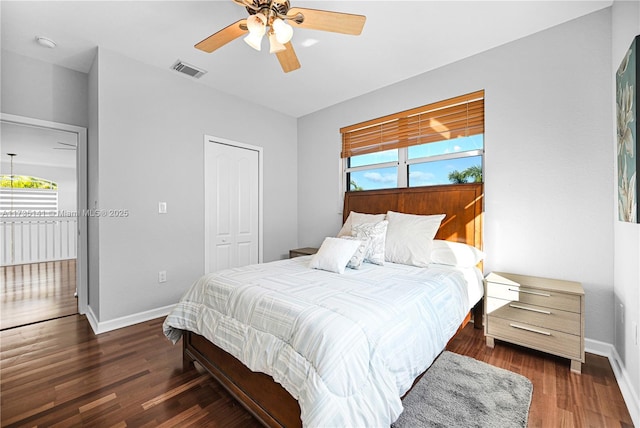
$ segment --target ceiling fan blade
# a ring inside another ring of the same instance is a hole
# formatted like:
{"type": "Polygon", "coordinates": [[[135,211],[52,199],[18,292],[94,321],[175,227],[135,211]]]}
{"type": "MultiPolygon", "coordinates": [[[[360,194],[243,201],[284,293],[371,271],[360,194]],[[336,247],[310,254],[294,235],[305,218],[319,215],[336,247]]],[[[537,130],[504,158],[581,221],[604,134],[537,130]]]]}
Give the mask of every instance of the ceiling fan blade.
{"type": "Polygon", "coordinates": [[[302,8],[290,8],[286,16],[292,17],[299,13],[303,15],[304,19],[302,23],[298,23],[295,19],[289,19],[288,21],[292,26],[297,27],[354,35],[360,35],[366,20],[366,16],[321,10],[302,8]]]}
{"type": "Polygon", "coordinates": [[[300,68],[301,66],[298,59],[291,42],[285,43],[286,50],[276,53],[276,55],[284,72],[287,73],[295,70],[300,68]]]}
{"type": "Polygon", "coordinates": [[[210,53],[216,50],[239,37],[248,32],[246,25],[246,19],[242,19],[230,25],[208,37],[196,44],[194,48],[210,53]]]}

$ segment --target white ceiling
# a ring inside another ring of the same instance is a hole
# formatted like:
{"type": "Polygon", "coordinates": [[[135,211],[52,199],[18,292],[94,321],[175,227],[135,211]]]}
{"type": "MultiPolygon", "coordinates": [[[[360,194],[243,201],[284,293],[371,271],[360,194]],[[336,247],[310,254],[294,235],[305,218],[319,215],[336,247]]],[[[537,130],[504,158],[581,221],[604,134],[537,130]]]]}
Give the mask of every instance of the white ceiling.
{"type": "Polygon", "coordinates": [[[291,0],[293,6],[367,15],[367,21],[360,37],[297,28],[292,41],[303,68],[287,74],[283,73],[276,58],[264,47],[259,53],[238,39],[210,54],[194,49],[194,44],[229,24],[247,16],[246,10],[229,0],[175,1],[3,1],[1,5],[1,40],[3,49],[84,72],[89,71],[96,45],[173,73],[170,67],[178,59],[208,71],[198,82],[295,117],[299,117],[360,95],[442,66],[609,6],[613,2],[592,0],[550,1],[325,1],[291,0]],[[57,41],[56,49],[43,48],[34,41],[37,34],[57,41]]]}
{"type": "MultiPolygon", "coordinates": [[[[14,166],[29,165],[43,165],[70,168],[76,168],[76,156],[77,134],[69,132],[2,121],[0,125],[0,148],[2,167],[2,174],[10,174],[9,166],[11,158],[8,153],[16,154],[13,160],[14,166]]],[[[24,172],[24,168],[17,168],[16,173],[24,172]]]]}

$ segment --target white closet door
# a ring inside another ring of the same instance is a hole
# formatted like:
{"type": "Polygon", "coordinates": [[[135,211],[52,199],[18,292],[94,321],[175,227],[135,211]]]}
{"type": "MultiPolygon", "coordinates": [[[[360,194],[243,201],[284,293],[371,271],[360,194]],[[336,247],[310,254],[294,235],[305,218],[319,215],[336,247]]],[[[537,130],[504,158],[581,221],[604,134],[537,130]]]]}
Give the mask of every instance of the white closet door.
{"type": "Polygon", "coordinates": [[[247,265],[259,262],[259,238],[260,170],[260,151],[211,141],[205,144],[205,221],[208,225],[207,229],[208,236],[206,240],[208,263],[207,269],[211,271],[247,265]]]}

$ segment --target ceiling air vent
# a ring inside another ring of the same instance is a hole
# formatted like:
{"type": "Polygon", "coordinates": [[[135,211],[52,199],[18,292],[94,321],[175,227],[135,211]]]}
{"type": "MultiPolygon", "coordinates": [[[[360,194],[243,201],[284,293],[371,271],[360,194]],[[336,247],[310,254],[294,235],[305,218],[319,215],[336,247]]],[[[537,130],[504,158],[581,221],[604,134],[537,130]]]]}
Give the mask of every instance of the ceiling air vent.
{"type": "Polygon", "coordinates": [[[179,60],[170,68],[194,78],[199,78],[207,72],[192,65],[187,64],[179,60]]]}

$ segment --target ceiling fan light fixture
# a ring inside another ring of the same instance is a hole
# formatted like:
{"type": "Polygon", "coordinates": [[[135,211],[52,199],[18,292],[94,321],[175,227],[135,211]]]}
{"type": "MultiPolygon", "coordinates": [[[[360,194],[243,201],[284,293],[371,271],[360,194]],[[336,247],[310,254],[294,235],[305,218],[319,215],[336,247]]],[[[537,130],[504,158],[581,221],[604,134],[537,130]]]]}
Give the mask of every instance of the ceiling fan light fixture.
{"type": "Polygon", "coordinates": [[[250,33],[259,36],[263,36],[266,31],[266,26],[267,18],[261,13],[257,13],[252,15],[247,18],[247,28],[250,33]]]}
{"type": "Polygon", "coordinates": [[[244,37],[245,42],[256,50],[261,50],[262,39],[266,33],[269,39],[270,51],[274,53],[284,73],[288,73],[300,68],[300,63],[291,40],[293,35],[293,26],[298,26],[312,30],[317,30],[350,35],[360,35],[366,20],[366,16],[334,11],[292,7],[289,0],[231,0],[236,4],[245,8],[248,16],[230,24],[194,45],[195,49],[210,53],[240,37],[244,37]]]}
{"type": "Polygon", "coordinates": [[[277,39],[277,35],[273,32],[269,33],[270,53],[277,53],[286,50],[286,47],[277,39]]]}
{"type": "Polygon", "coordinates": [[[254,49],[258,51],[262,50],[261,49],[262,35],[257,35],[253,33],[249,33],[244,39],[245,42],[254,49]]]}
{"type": "Polygon", "coordinates": [[[272,26],[274,31],[277,39],[279,43],[284,44],[288,43],[291,39],[293,35],[293,30],[292,26],[287,23],[284,20],[277,18],[273,20],[272,26]]]}

